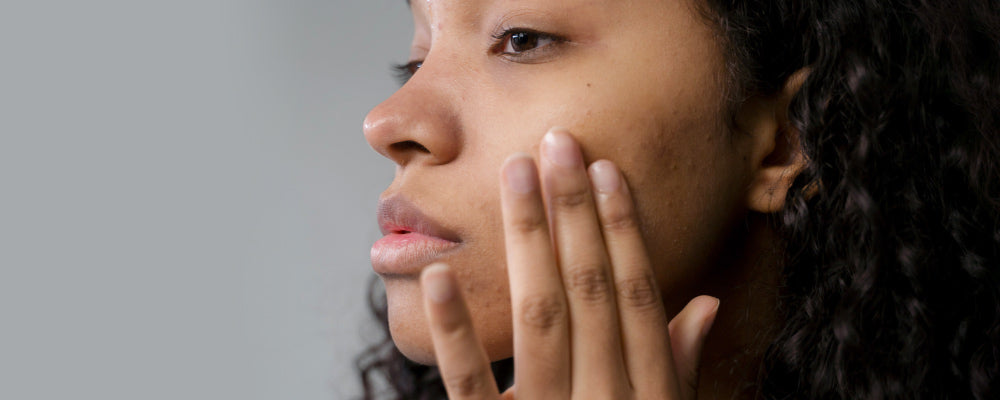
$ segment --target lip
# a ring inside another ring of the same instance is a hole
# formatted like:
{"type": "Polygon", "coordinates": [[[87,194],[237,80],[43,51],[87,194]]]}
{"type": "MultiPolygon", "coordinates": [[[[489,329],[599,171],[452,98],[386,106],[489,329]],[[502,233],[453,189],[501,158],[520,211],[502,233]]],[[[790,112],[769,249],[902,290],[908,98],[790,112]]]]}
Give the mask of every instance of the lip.
{"type": "Polygon", "coordinates": [[[394,195],[380,200],[378,207],[378,221],[383,237],[374,243],[371,249],[371,260],[374,271],[383,277],[398,276],[416,276],[427,265],[461,246],[462,242],[458,234],[426,215],[410,201],[401,195],[394,195]]]}

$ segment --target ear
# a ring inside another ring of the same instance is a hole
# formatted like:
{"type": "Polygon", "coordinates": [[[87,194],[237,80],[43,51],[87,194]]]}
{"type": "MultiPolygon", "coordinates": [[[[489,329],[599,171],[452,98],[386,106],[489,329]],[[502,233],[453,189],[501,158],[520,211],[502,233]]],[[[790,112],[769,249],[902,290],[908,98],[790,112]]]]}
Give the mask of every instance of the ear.
{"type": "Polygon", "coordinates": [[[799,134],[789,123],[787,113],[791,99],[798,91],[808,74],[808,69],[800,69],[789,77],[780,93],[766,98],[755,97],[744,103],[737,115],[737,125],[742,132],[751,136],[748,158],[750,175],[746,201],[749,209],[761,213],[773,213],[783,208],[786,195],[794,180],[808,163],[800,147],[799,134]]]}

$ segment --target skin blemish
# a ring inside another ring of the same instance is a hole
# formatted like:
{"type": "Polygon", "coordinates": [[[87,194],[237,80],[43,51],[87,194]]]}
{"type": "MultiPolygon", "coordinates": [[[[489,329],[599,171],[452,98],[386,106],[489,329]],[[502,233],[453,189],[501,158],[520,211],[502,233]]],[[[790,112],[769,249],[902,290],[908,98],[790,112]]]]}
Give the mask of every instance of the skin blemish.
{"type": "Polygon", "coordinates": [[[592,84],[588,82],[587,85],[588,88],[592,86],[592,84]]]}

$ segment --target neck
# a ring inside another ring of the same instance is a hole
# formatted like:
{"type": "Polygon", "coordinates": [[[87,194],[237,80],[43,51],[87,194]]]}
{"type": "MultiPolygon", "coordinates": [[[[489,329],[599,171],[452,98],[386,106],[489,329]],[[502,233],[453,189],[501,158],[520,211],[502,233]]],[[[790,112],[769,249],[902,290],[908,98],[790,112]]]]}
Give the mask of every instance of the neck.
{"type": "Polygon", "coordinates": [[[698,399],[738,399],[755,397],[764,352],[774,334],[774,327],[778,320],[777,305],[782,259],[781,253],[775,245],[777,241],[776,235],[762,215],[753,215],[748,218],[748,229],[733,239],[727,248],[734,250],[717,263],[719,269],[709,277],[710,282],[705,282],[706,293],[720,299],[719,313],[703,348],[700,372],[698,399]]]}

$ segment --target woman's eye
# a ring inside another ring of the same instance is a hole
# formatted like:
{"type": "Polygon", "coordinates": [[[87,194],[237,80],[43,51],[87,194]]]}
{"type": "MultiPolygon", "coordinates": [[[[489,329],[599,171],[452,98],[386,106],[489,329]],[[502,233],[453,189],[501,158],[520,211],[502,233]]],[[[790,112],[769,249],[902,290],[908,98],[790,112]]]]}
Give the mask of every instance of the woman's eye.
{"type": "Polygon", "coordinates": [[[516,55],[531,51],[536,49],[541,48],[556,42],[557,38],[543,33],[520,30],[522,31],[510,31],[506,32],[502,35],[503,45],[502,54],[516,55]]]}
{"type": "Polygon", "coordinates": [[[422,66],[423,61],[413,61],[406,63],[393,66],[395,73],[397,79],[401,85],[405,84],[422,66]]]}

